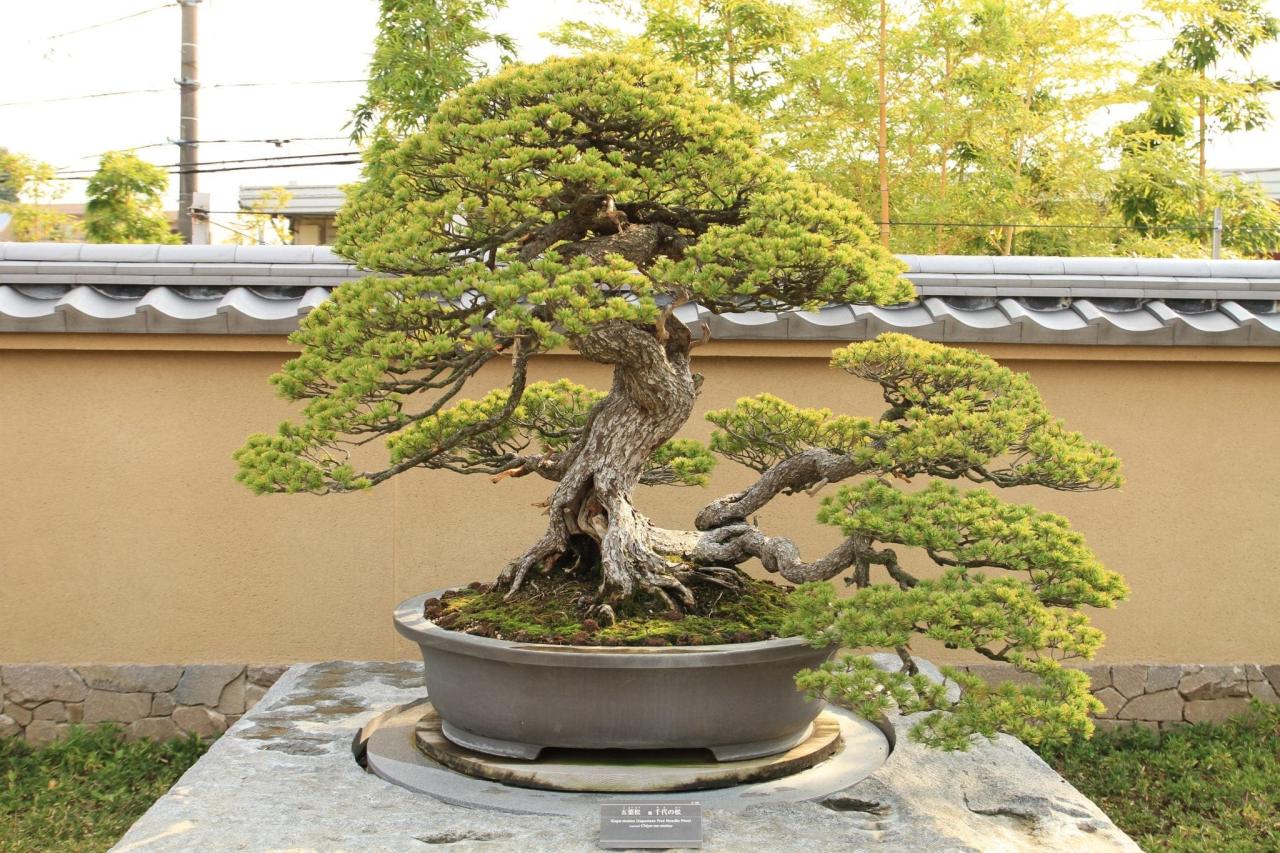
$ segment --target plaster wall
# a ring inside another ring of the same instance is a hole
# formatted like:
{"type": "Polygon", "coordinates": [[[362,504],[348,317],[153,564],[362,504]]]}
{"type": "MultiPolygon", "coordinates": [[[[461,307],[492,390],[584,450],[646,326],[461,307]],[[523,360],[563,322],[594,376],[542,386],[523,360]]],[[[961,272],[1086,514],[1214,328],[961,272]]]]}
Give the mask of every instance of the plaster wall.
{"type": "MultiPolygon", "coordinates": [[[[0,335],[0,662],[182,662],[405,658],[417,653],[391,629],[394,604],[417,592],[491,576],[541,530],[544,519],[531,504],[544,498],[550,484],[532,477],[493,485],[485,478],[415,470],[361,495],[256,497],[234,482],[233,452],[251,432],[269,430],[290,412],[265,381],[290,352],[283,339],[149,335],[0,335]]],[[[1031,374],[1053,410],[1073,428],[1114,447],[1126,464],[1127,486],[1115,492],[1070,495],[1025,488],[1003,496],[1067,515],[1108,565],[1124,573],[1134,592],[1119,609],[1092,614],[1109,636],[1100,660],[1166,662],[1270,661],[1280,659],[1280,523],[1280,406],[1280,352],[1262,349],[992,346],[984,347],[1011,367],[1031,374]]],[[[687,436],[705,439],[711,432],[700,413],[765,390],[800,404],[873,415],[883,408],[876,389],[825,366],[829,344],[711,344],[696,361],[707,382],[687,436]]],[[[722,461],[709,489],[647,488],[639,502],[660,523],[685,527],[703,502],[749,483],[752,473],[722,461]]],[[[807,556],[834,544],[837,535],[815,523],[816,498],[780,498],[759,517],[766,530],[793,534],[807,556]]],[[[604,388],[608,371],[570,356],[552,356],[534,366],[532,379],[570,378],[604,388]]],[[[504,382],[500,365],[478,377],[475,394],[504,382]]],[[[942,649],[924,648],[935,660],[966,660],[942,649]]]]}

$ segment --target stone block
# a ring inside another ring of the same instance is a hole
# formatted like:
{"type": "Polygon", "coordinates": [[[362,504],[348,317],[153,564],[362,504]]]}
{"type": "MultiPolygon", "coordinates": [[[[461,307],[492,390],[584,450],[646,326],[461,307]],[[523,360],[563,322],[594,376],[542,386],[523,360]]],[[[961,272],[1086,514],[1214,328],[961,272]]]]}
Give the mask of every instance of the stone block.
{"type": "Polygon", "coordinates": [[[167,693],[156,693],[153,699],[151,707],[151,716],[156,717],[166,717],[171,715],[176,705],[171,694],[167,693]]]}
{"type": "Polygon", "coordinates": [[[252,684],[269,688],[288,669],[288,665],[257,665],[247,667],[247,679],[252,684]]]}
{"type": "Polygon", "coordinates": [[[67,666],[37,664],[33,665],[10,665],[2,667],[5,693],[10,701],[31,707],[36,704],[54,700],[66,702],[82,701],[88,693],[88,688],[75,670],[67,666]]]}
{"type": "Polygon", "coordinates": [[[218,705],[223,689],[243,672],[245,667],[236,665],[204,664],[194,664],[188,665],[173,691],[173,697],[176,704],[189,706],[200,705],[214,707],[218,705]]]}
{"type": "Polygon", "coordinates": [[[194,734],[203,739],[211,738],[224,732],[227,727],[226,718],[218,712],[202,706],[183,706],[175,709],[172,715],[172,719],[183,732],[194,734]]]}
{"type": "Polygon", "coordinates": [[[1165,732],[1188,727],[1190,723],[1183,721],[1163,721],[1158,724],[1161,732],[1165,732]]]}
{"type": "Polygon", "coordinates": [[[1197,671],[1183,676],[1179,684],[1179,691],[1187,700],[1202,700],[1241,697],[1248,696],[1247,683],[1243,666],[1204,666],[1197,671]]]}
{"type": "Polygon", "coordinates": [[[1249,686],[1250,696],[1266,704],[1280,704],[1280,697],[1272,686],[1266,680],[1260,681],[1250,682],[1249,686]]]}
{"type": "Polygon", "coordinates": [[[1112,665],[1111,670],[1111,685],[1123,696],[1130,699],[1141,695],[1146,691],[1145,683],[1146,677],[1146,667],[1134,664],[1132,665],[1112,665]]]}
{"type": "Polygon", "coordinates": [[[1268,665],[1261,668],[1264,675],[1276,692],[1280,694],[1280,665],[1268,665]]]}
{"type": "Polygon", "coordinates": [[[32,715],[34,720],[44,720],[58,722],[68,722],[68,717],[65,704],[61,702],[53,701],[40,704],[33,711],[32,715]]]}
{"type": "Polygon", "coordinates": [[[17,737],[23,733],[23,727],[13,718],[7,715],[0,714],[0,738],[11,737],[17,737]]]}
{"type": "Polygon", "coordinates": [[[245,712],[246,696],[246,679],[243,673],[235,678],[223,688],[216,709],[223,714],[241,714],[245,712]]]}
{"type": "Polygon", "coordinates": [[[126,739],[130,741],[146,740],[163,742],[173,738],[181,736],[182,733],[172,719],[166,718],[146,718],[130,723],[126,730],[126,739]]]}
{"type": "Polygon", "coordinates": [[[1244,712],[1249,706],[1249,700],[1245,698],[1223,698],[1219,699],[1199,700],[1188,701],[1185,706],[1185,719],[1190,723],[1209,722],[1220,722],[1244,712]]]}
{"type": "Polygon", "coordinates": [[[1248,663],[1244,665],[1246,680],[1250,682],[1257,681],[1264,681],[1266,680],[1261,668],[1258,664],[1248,663]]]}
{"type": "Polygon", "coordinates": [[[245,708],[246,712],[252,709],[262,698],[266,693],[268,688],[253,683],[246,685],[245,694],[245,708]]]}
{"type": "Polygon", "coordinates": [[[109,722],[130,723],[145,717],[150,713],[152,698],[150,693],[122,693],[100,690],[91,690],[85,702],[84,713],[84,723],[109,722]]]}
{"type": "Polygon", "coordinates": [[[25,738],[28,743],[34,746],[43,746],[66,737],[69,730],[69,724],[65,723],[41,720],[35,720],[25,728],[25,738]]]}
{"type": "Polygon", "coordinates": [[[90,689],[104,690],[125,693],[149,693],[166,692],[174,689],[183,673],[183,667],[174,665],[98,665],[77,667],[77,670],[90,689]]]}
{"type": "Polygon", "coordinates": [[[33,714],[31,710],[11,702],[7,702],[3,708],[3,714],[15,720],[20,726],[24,726],[30,723],[33,718],[33,714]]]}
{"type": "Polygon", "coordinates": [[[1119,719],[1130,720],[1163,721],[1174,721],[1183,719],[1183,699],[1176,690],[1167,690],[1156,693],[1141,695],[1130,700],[1119,713],[1119,719]]]}
{"type": "Polygon", "coordinates": [[[1107,687],[1111,686],[1111,681],[1110,666],[1103,664],[1092,664],[1078,668],[1083,672],[1090,677],[1090,689],[1095,692],[1107,687]]]}
{"type": "Polygon", "coordinates": [[[66,706],[68,723],[82,723],[84,718],[84,703],[67,703],[66,706]]]}
{"type": "Polygon", "coordinates": [[[1153,693],[1176,688],[1181,680],[1183,673],[1183,667],[1175,665],[1158,665],[1147,668],[1145,687],[1146,692],[1153,693]]]}
{"type": "Polygon", "coordinates": [[[1126,699],[1117,691],[1111,687],[1106,687],[1094,693],[1094,696],[1102,702],[1106,707],[1106,711],[1098,716],[1102,718],[1116,718],[1120,711],[1126,703],[1126,699]]]}

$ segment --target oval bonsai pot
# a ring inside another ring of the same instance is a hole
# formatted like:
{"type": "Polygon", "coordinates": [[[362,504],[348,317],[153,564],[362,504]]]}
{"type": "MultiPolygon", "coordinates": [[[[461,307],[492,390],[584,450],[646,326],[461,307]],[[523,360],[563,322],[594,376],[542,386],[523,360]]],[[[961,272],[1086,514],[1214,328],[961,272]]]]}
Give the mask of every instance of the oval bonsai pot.
{"type": "Polygon", "coordinates": [[[460,746],[498,755],[534,759],[544,747],[596,749],[708,748],[722,762],[783,752],[806,739],[823,703],[808,699],[795,687],[794,676],[802,669],[817,666],[831,656],[835,647],[815,648],[799,637],[734,644],[654,647],[567,646],[515,642],[470,635],[441,628],[424,616],[425,601],[441,592],[416,596],[401,603],[394,614],[397,632],[420,645],[430,701],[442,720],[444,735],[460,746]]]}

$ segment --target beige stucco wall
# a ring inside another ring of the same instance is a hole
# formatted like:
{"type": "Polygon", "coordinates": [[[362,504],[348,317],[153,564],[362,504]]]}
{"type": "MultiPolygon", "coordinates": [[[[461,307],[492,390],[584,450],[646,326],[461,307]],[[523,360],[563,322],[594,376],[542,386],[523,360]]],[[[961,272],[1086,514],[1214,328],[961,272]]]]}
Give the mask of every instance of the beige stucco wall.
{"type": "MultiPolygon", "coordinates": [[[[414,653],[391,629],[391,607],[404,597],[453,583],[490,578],[539,531],[544,519],[529,505],[545,496],[549,484],[530,478],[500,483],[437,472],[410,472],[366,494],[256,497],[233,482],[232,453],[250,432],[270,429],[289,412],[265,381],[288,353],[281,339],[152,335],[0,335],[0,662],[118,662],[283,661],[338,658],[401,658],[414,653]]],[[[1023,488],[1010,497],[1067,514],[1108,564],[1128,576],[1132,600],[1095,618],[1109,634],[1104,660],[1194,662],[1280,659],[1280,453],[1280,351],[1257,349],[991,346],[986,350],[1034,378],[1053,410],[1074,428],[1112,445],[1124,459],[1129,482],[1121,492],[1066,494],[1023,488]]],[[[722,406],[745,394],[768,391],[795,402],[857,413],[879,412],[876,390],[826,367],[827,344],[711,344],[696,361],[706,379],[700,409],[722,406]]],[[[662,523],[684,527],[702,502],[746,483],[750,473],[723,462],[710,489],[647,489],[640,503],[662,523]]],[[[835,542],[814,520],[815,498],[780,498],[760,519],[768,531],[793,533],[807,555],[835,542]]],[[[605,388],[606,371],[568,356],[551,356],[535,367],[535,378],[569,377],[605,388]]],[[[481,375],[477,389],[503,381],[497,370],[481,375]]],[[[709,426],[698,418],[687,434],[705,439],[709,426]]]]}

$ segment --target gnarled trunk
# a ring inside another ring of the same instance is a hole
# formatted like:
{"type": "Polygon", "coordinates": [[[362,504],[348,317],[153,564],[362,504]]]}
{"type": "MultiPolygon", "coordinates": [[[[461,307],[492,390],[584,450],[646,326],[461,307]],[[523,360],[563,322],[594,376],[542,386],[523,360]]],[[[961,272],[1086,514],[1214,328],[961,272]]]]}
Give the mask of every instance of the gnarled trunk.
{"type": "Polygon", "coordinates": [[[672,437],[689,419],[700,381],[690,370],[688,330],[668,313],[658,323],[662,333],[622,322],[607,323],[573,341],[580,354],[593,361],[615,365],[610,394],[595,407],[547,506],[550,519],[547,531],[535,545],[505,568],[498,582],[512,596],[520,590],[530,570],[548,571],[555,566],[600,567],[600,603],[610,610],[648,594],[673,607],[694,605],[693,597],[677,575],[682,566],[670,563],[651,546],[648,521],[633,507],[632,494],[654,450],[672,437]]]}

